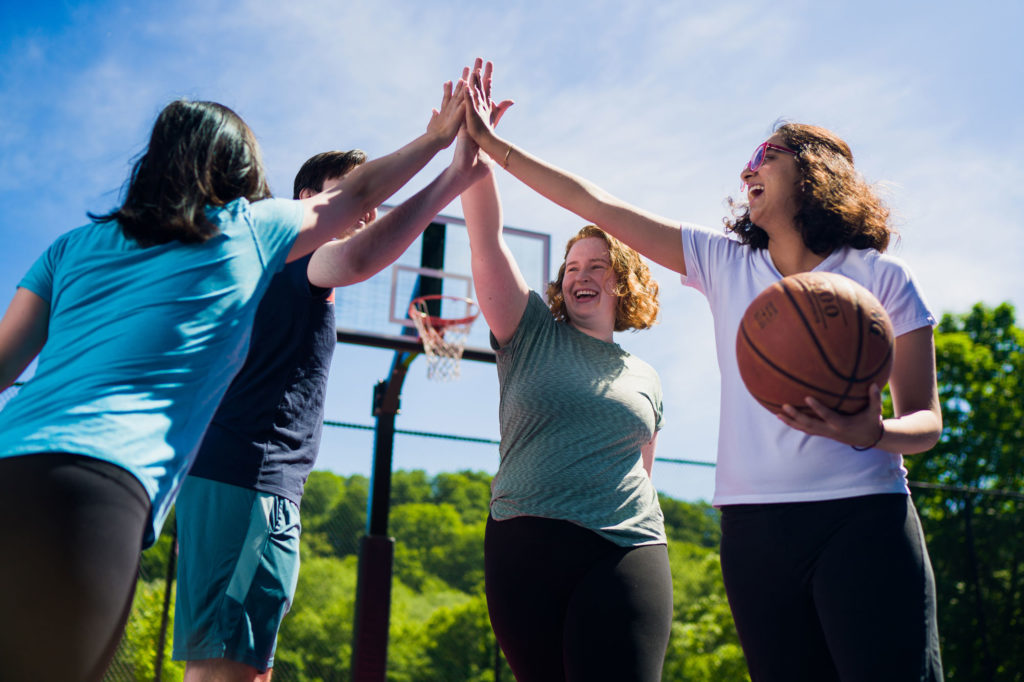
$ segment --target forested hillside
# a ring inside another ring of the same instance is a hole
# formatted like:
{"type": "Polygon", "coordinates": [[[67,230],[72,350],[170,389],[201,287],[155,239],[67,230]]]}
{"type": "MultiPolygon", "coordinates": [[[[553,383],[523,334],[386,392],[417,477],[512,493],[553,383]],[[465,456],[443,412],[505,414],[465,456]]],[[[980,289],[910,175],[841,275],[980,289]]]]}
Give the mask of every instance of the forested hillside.
{"type": "MultiPolygon", "coordinates": [[[[390,529],[396,540],[391,629],[388,653],[388,679],[397,682],[513,681],[512,674],[497,650],[488,620],[483,588],[483,537],[489,497],[490,475],[478,472],[446,473],[431,477],[420,471],[399,471],[394,473],[390,529]]],[[[343,477],[317,470],[310,476],[302,505],[302,564],[296,601],[282,627],[274,670],[275,681],[341,682],[349,680],[359,537],[365,527],[369,480],[362,476],[343,477]]],[[[674,586],[675,619],[663,679],[729,682],[748,679],[722,586],[718,558],[718,513],[706,503],[691,504],[663,497],[674,586]]],[[[108,680],[152,680],[173,527],[171,518],[157,547],[145,553],[136,604],[124,643],[108,680]]],[[[170,660],[170,637],[168,633],[162,672],[163,680],[181,680],[183,666],[170,660]]]]}

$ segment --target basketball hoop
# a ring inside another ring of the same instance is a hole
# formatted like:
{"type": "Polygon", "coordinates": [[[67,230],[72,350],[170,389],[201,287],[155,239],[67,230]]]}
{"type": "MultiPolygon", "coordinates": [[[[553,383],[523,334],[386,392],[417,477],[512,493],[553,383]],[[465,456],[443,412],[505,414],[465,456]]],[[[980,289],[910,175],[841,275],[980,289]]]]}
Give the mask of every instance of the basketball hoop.
{"type": "Polygon", "coordinates": [[[447,381],[459,378],[459,365],[472,324],[479,315],[479,310],[475,302],[469,298],[444,295],[428,295],[412,299],[409,308],[409,316],[415,325],[427,356],[428,367],[427,376],[430,380],[447,381]],[[429,304],[432,300],[451,306],[463,306],[461,317],[447,317],[429,314],[429,304]]]}

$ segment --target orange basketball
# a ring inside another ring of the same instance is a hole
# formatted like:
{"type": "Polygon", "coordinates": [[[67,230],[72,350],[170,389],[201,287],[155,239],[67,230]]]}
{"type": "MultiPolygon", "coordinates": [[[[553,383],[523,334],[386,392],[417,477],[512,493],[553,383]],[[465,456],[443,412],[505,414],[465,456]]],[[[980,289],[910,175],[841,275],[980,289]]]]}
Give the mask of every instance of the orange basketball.
{"type": "Polygon", "coordinates": [[[893,359],[893,328],[886,311],[870,291],[847,277],[833,273],[811,272],[786,277],[768,287],[753,300],[744,314],[737,335],[737,358],[740,374],[748,390],[763,406],[777,414],[786,403],[813,415],[804,402],[806,396],[814,397],[826,406],[841,413],[852,414],[862,410],[868,405],[868,390],[873,382],[883,387],[888,381],[893,359]]]}

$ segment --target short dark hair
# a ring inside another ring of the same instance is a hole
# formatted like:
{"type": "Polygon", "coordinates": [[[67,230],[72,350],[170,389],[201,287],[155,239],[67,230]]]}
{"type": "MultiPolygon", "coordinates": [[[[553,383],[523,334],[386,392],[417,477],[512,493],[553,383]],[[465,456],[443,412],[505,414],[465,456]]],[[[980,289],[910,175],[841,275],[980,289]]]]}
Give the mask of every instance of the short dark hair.
{"type": "Polygon", "coordinates": [[[298,199],[300,192],[304,189],[308,189],[317,193],[322,192],[326,179],[341,177],[366,161],[367,157],[363,151],[355,149],[348,151],[330,151],[317,154],[307,160],[302,166],[296,175],[293,187],[293,199],[298,199]]]}
{"type": "Polygon", "coordinates": [[[197,243],[205,241],[220,231],[206,216],[206,206],[222,206],[241,197],[256,201],[271,196],[263,168],[259,146],[252,131],[234,111],[218,103],[180,99],[167,105],[158,116],[147,148],[134,164],[121,207],[101,216],[89,213],[89,217],[98,222],[117,222],[125,236],[145,247],[171,242],[197,243]]]}
{"type": "MultiPolygon", "coordinates": [[[[796,151],[795,159],[800,178],[797,189],[800,205],[795,218],[804,243],[814,254],[825,255],[845,245],[858,249],[871,248],[883,253],[887,248],[893,231],[889,223],[890,211],[855,168],[853,155],[847,143],[834,133],[822,127],[797,123],[779,122],[774,129],[788,148],[796,151]]],[[[756,249],[767,248],[769,238],[766,232],[751,221],[748,207],[739,216],[725,222],[727,230],[736,234],[740,241],[756,249]]]]}

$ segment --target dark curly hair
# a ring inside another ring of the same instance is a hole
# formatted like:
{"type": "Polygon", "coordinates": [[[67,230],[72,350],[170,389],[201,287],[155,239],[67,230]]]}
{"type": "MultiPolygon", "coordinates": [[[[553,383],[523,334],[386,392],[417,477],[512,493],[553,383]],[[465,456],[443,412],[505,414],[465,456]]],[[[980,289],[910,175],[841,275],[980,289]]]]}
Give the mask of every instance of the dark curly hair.
{"type": "MultiPolygon", "coordinates": [[[[890,211],[854,167],[853,155],[847,143],[829,130],[816,126],[794,123],[780,123],[773,130],[783,139],[785,145],[797,152],[795,159],[800,177],[798,192],[799,208],[795,217],[796,225],[807,248],[819,255],[826,255],[843,245],[858,249],[871,248],[883,253],[887,248],[893,231],[889,225],[890,211]]],[[[751,221],[748,207],[739,209],[733,219],[724,219],[726,230],[737,235],[740,241],[756,249],[766,248],[769,240],[767,233],[751,221]]]]}
{"type": "Polygon", "coordinates": [[[218,103],[179,99],[167,105],[157,117],[147,149],[135,163],[128,181],[124,201],[120,207],[104,215],[88,214],[92,220],[103,223],[116,221],[126,237],[145,247],[171,242],[200,243],[214,236],[220,231],[206,216],[207,206],[223,206],[240,197],[255,201],[271,196],[263,168],[259,146],[252,131],[234,111],[218,103]]]}
{"type": "Polygon", "coordinates": [[[559,269],[557,279],[549,283],[546,291],[551,311],[557,321],[569,321],[562,290],[566,265],[565,260],[574,244],[582,239],[593,237],[602,238],[608,247],[612,268],[617,278],[616,294],[618,298],[614,331],[647,329],[655,324],[660,306],[658,300],[659,284],[652,278],[649,268],[636,251],[594,225],[586,225],[569,240],[565,249],[565,256],[559,269]]]}

